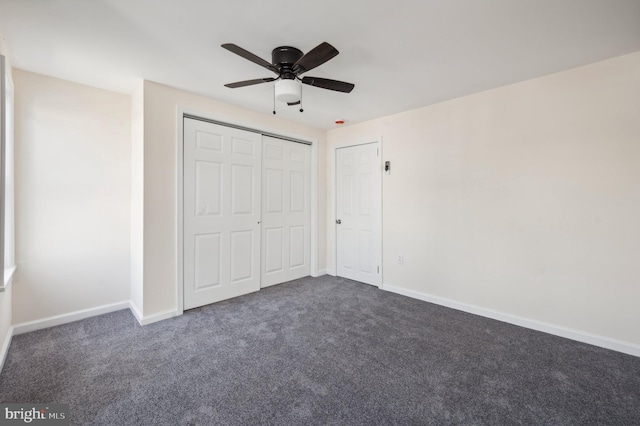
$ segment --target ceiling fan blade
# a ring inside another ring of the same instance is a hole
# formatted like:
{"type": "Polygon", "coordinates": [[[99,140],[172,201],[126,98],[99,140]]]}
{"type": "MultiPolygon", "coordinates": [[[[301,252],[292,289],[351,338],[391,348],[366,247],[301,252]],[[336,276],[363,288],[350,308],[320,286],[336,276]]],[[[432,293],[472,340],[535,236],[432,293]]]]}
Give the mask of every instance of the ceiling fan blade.
{"type": "Polygon", "coordinates": [[[226,87],[231,88],[236,88],[259,84],[267,82],[271,82],[277,80],[274,78],[262,78],[260,79],[256,79],[237,82],[226,84],[225,85],[226,87]]]}
{"type": "Polygon", "coordinates": [[[231,43],[227,43],[220,46],[236,54],[269,70],[279,75],[279,70],[273,65],[265,60],[250,52],[236,45],[231,43]]]}
{"type": "Polygon", "coordinates": [[[324,42],[319,45],[305,54],[294,64],[293,69],[296,74],[301,74],[315,68],[336,56],[340,52],[327,42],[324,42]]]}
{"type": "Polygon", "coordinates": [[[340,81],[321,78],[315,77],[303,77],[301,81],[305,84],[330,90],[342,92],[346,93],[350,93],[356,85],[349,83],[340,81]]]}

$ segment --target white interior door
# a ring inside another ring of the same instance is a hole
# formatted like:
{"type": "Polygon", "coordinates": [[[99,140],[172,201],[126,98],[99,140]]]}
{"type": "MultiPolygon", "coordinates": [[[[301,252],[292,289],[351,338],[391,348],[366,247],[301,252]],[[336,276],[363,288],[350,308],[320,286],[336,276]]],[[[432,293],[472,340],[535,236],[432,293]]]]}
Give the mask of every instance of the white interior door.
{"type": "Polygon", "coordinates": [[[380,270],[382,253],[381,236],[381,166],[379,154],[379,142],[336,149],[336,209],[337,275],[364,283],[380,286],[382,281],[380,270]]]}
{"type": "Polygon", "coordinates": [[[263,173],[262,248],[262,277],[261,286],[265,287],[307,276],[310,272],[310,169],[311,146],[265,136],[263,136],[263,173]]]}
{"type": "Polygon", "coordinates": [[[261,192],[261,135],[211,123],[185,118],[184,129],[184,308],[189,309],[259,290],[260,286],[260,226],[261,192]]]}

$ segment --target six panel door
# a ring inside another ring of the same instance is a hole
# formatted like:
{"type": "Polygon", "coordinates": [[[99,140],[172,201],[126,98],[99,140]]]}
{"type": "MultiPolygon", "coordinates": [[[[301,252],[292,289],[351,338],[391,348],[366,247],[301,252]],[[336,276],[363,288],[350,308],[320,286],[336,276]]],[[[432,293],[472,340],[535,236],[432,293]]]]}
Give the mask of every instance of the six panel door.
{"type": "Polygon", "coordinates": [[[379,142],[336,149],[336,260],[338,276],[373,285],[380,286],[382,281],[380,270],[382,249],[380,232],[381,226],[381,167],[379,159],[379,142]]]}
{"type": "Polygon", "coordinates": [[[310,161],[311,147],[304,144],[263,136],[263,158],[262,163],[263,173],[262,248],[262,276],[261,287],[265,287],[310,275],[310,161]]]}
{"type": "Polygon", "coordinates": [[[261,135],[255,133],[192,119],[185,119],[184,124],[184,278],[184,310],[197,307],[259,290],[260,286],[260,225],[261,195],[261,135]]]}

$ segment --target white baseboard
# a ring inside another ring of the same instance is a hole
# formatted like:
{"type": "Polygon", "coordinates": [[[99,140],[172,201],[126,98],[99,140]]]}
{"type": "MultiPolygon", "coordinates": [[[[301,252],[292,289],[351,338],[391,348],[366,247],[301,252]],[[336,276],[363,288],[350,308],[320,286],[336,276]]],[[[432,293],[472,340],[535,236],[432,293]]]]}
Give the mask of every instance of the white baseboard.
{"type": "Polygon", "coordinates": [[[142,320],[143,316],[141,312],[137,306],[133,301],[129,301],[129,308],[132,313],[140,325],[142,325],[142,320]]]}
{"type": "Polygon", "coordinates": [[[332,268],[327,268],[326,272],[327,274],[335,277],[336,276],[337,276],[336,270],[332,268]]]}
{"type": "Polygon", "coordinates": [[[2,371],[8,352],[14,332],[14,327],[10,326],[5,337],[2,347],[0,350],[0,372],[2,371]]]}
{"type": "Polygon", "coordinates": [[[175,310],[170,310],[151,315],[146,317],[142,315],[142,314],[136,305],[130,302],[129,307],[131,311],[137,320],[139,324],[143,326],[156,322],[178,316],[178,312],[175,310]]]}
{"type": "Polygon", "coordinates": [[[17,324],[13,326],[13,335],[17,335],[54,326],[60,325],[99,315],[129,308],[129,301],[123,301],[125,302],[120,302],[87,309],[37,320],[17,324]]]}
{"type": "Polygon", "coordinates": [[[167,319],[178,316],[176,310],[168,310],[163,312],[162,312],[144,317],[143,318],[141,322],[141,325],[146,325],[167,319]]]}
{"type": "Polygon", "coordinates": [[[428,294],[398,287],[388,284],[383,284],[382,289],[391,292],[454,309],[512,324],[558,336],[635,356],[640,357],[640,345],[635,344],[564,327],[546,323],[505,313],[428,294]]]}
{"type": "Polygon", "coordinates": [[[50,327],[64,324],[99,315],[100,315],[124,309],[130,309],[133,314],[141,325],[145,325],[173,317],[177,315],[176,310],[170,310],[145,317],[144,318],[137,308],[131,301],[120,302],[59,315],[23,323],[17,324],[13,326],[13,335],[17,335],[50,327]]]}

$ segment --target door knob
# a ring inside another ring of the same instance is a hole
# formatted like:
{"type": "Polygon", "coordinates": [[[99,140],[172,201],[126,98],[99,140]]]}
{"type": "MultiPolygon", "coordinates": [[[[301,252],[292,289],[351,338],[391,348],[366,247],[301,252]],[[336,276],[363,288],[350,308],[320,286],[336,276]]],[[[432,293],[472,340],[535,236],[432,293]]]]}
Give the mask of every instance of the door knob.
{"type": "Polygon", "coordinates": [[[341,224],[341,220],[339,219],[337,219],[336,222],[336,224],[341,224]]]}

